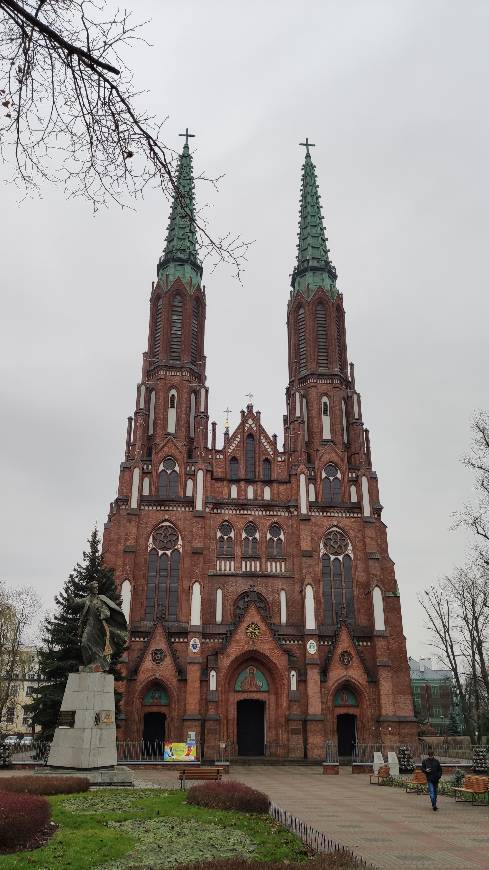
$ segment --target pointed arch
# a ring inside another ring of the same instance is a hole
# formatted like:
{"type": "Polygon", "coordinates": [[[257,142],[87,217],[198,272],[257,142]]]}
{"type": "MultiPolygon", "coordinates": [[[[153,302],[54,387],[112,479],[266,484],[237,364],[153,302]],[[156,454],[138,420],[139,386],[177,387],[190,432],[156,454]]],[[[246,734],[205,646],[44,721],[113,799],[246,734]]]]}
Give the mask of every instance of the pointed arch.
{"type": "Polygon", "coordinates": [[[316,331],[317,353],[317,363],[318,371],[327,371],[328,367],[328,352],[327,329],[327,321],[326,310],[323,302],[319,302],[316,307],[316,331]]]}
{"type": "Polygon", "coordinates": [[[199,581],[195,581],[192,585],[191,596],[191,602],[190,625],[193,626],[201,626],[201,585],[199,581]]]}
{"type": "Polygon", "coordinates": [[[179,468],[173,457],[167,457],[160,465],[158,471],[158,497],[163,498],[170,499],[178,497],[179,493],[179,468]]]}
{"type": "Polygon", "coordinates": [[[255,441],[253,433],[248,433],[246,437],[245,448],[245,474],[247,480],[255,480],[255,441]]]}
{"type": "Polygon", "coordinates": [[[178,292],[172,299],[170,326],[170,348],[169,357],[171,362],[181,362],[182,329],[183,309],[183,303],[182,298],[178,292]]]}
{"type": "Polygon", "coordinates": [[[158,296],[153,308],[153,328],[151,344],[151,355],[155,358],[159,358],[161,349],[161,339],[162,317],[162,297],[158,296]]]}
{"type": "Polygon", "coordinates": [[[372,597],[374,616],[374,622],[375,630],[380,631],[385,631],[385,622],[383,598],[382,591],[377,584],[372,591],[372,597]]]}
{"type": "Polygon", "coordinates": [[[346,535],[340,528],[332,527],[326,534],[321,542],[320,552],[321,560],[324,621],[326,625],[336,625],[345,618],[350,625],[354,622],[353,564],[352,558],[353,554],[351,543],[346,535]]]}
{"type": "Polygon", "coordinates": [[[167,427],[167,432],[173,434],[176,432],[177,398],[177,391],[173,388],[169,391],[168,398],[167,427]]]}
{"type": "Polygon", "coordinates": [[[195,297],[192,304],[191,338],[191,362],[194,366],[198,362],[199,336],[200,306],[200,301],[198,297],[195,297]]]}
{"type": "Polygon", "coordinates": [[[239,462],[237,457],[232,456],[229,462],[230,480],[237,480],[239,476],[239,462]]]}
{"type": "Polygon", "coordinates": [[[148,434],[153,436],[154,432],[155,410],[156,394],[154,388],[150,392],[149,414],[148,429],[148,434]]]}
{"type": "Polygon", "coordinates": [[[307,584],[305,588],[304,608],[305,612],[305,626],[306,630],[315,630],[316,626],[314,592],[311,584],[307,584]]]}
{"type": "Polygon", "coordinates": [[[305,311],[303,306],[301,306],[298,311],[297,316],[297,345],[298,353],[299,375],[305,374],[307,367],[306,344],[305,315],[305,311]]]}
{"type": "Polygon", "coordinates": [[[337,505],[341,504],[341,475],[339,469],[333,463],[329,463],[322,471],[322,487],[321,494],[322,502],[327,505],[337,505]]]}
{"type": "Polygon", "coordinates": [[[148,551],[145,620],[150,623],[154,623],[158,618],[176,621],[178,605],[178,592],[182,541],[177,529],[170,522],[164,522],[155,528],[149,538],[148,551]]]}

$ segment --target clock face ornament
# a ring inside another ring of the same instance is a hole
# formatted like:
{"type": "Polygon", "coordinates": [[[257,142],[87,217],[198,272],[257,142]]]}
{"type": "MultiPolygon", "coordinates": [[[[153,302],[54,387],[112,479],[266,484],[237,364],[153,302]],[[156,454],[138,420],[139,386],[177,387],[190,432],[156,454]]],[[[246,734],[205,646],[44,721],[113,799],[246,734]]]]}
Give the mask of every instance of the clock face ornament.
{"type": "Polygon", "coordinates": [[[201,646],[199,638],[195,637],[190,640],[190,644],[189,644],[191,652],[194,653],[198,653],[200,650],[200,646],[201,646]]]}
{"type": "Polygon", "coordinates": [[[246,633],[249,639],[257,639],[260,634],[260,626],[255,622],[251,622],[246,628],[246,633]]]}
{"type": "Polygon", "coordinates": [[[309,640],[307,644],[307,650],[310,655],[312,655],[316,654],[317,650],[317,644],[315,640],[309,640]]]}

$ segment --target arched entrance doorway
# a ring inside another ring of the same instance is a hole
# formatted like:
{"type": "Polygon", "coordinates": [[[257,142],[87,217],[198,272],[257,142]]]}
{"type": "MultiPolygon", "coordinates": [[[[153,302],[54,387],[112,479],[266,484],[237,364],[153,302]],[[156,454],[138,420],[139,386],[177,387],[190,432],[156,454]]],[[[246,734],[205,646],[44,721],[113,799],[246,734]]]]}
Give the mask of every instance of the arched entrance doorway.
{"type": "Polygon", "coordinates": [[[265,755],[265,702],[257,699],[243,699],[237,701],[237,733],[238,755],[259,757],[265,755]]]}
{"type": "Polygon", "coordinates": [[[166,714],[152,711],[144,713],[143,726],[143,746],[144,754],[148,757],[155,757],[162,756],[164,747],[166,726],[166,714]]]}
{"type": "Polygon", "coordinates": [[[338,753],[340,757],[351,757],[356,743],[356,727],[357,719],[356,715],[349,713],[343,713],[337,715],[336,721],[337,725],[338,753]]]}

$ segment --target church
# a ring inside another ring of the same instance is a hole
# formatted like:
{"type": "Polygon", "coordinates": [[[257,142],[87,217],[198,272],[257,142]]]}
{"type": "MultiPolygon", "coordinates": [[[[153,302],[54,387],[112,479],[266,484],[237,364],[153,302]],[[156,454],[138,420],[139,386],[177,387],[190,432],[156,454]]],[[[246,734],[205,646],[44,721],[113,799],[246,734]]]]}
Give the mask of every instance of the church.
{"type": "Polygon", "coordinates": [[[354,744],[414,742],[417,735],[398,588],[382,516],[378,479],[372,465],[369,431],[365,426],[353,365],[348,362],[344,308],[325,234],[316,171],[307,141],[301,181],[299,241],[287,305],[288,365],[282,444],[262,426],[260,411],[250,403],[241,412],[238,426],[217,443],[215,422],[209,425],[205,351],[206,295],[196,233],[192,158],[187,137],[179,158],[177,182],[165,243],[150,296],[148,337],[133,415],[129,419],[116,499],[111,503],[103,541],[104,560],[114,571],[130,630],[118,727],[120,740],[183,741],[194,734],[203,758],[215,759],[225,743],[230,756],[322,760],[327,740],[338,746],[339,756],[351,756],[354,744]]]}

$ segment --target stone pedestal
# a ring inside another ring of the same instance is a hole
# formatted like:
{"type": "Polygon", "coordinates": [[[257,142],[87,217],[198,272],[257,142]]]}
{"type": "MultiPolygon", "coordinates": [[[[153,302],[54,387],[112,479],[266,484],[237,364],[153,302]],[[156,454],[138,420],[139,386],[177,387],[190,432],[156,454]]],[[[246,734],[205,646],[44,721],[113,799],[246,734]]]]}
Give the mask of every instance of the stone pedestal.
{"type": "Polygon", "coordinates": [[[78,771],[105,768],[114,768],[117,764],[114,687],[113,675],[102,672],[93,673],[81,672],[69,674],[61,707],[58,723],[49,754],[48,766],[52,768],[67,768],[78,771]]]}

